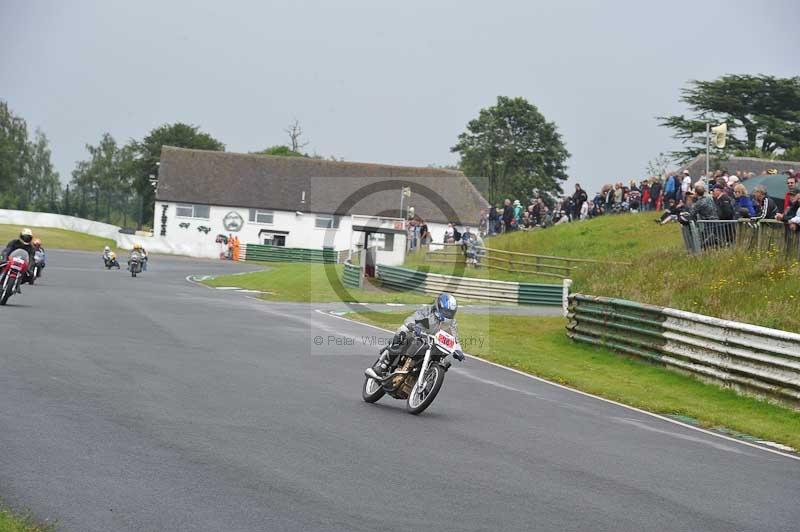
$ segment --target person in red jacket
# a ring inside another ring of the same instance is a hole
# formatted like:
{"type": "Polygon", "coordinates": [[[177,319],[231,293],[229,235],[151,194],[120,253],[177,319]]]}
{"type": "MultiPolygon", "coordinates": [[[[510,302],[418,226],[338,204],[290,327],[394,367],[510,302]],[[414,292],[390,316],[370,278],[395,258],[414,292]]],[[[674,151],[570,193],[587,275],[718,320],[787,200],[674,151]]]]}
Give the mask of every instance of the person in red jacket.
{"type": "Polygon", "coordinates": [[[798,191],[797,186],[797,176],[788,176],[787,179],[787,187],[788,191],[785,195],[784,200],[783,211],[775,216],[775,220],[782,220],[788,212],[794,200],[794,198],[798,191]]]}

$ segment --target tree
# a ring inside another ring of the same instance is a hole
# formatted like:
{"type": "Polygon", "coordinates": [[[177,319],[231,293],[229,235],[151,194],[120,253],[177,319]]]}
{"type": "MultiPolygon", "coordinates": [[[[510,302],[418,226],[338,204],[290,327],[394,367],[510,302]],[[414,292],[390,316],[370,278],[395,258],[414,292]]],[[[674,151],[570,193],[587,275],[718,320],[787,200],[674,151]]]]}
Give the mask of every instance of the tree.
{"type": "Polygon", "coordinates": [[[140,198],[141,205],[140,222],[152,219],[155,200],[154,188],[151,183],[150,178],[158,176],[158,164],[161,154],[161,148],[165,145],[184,148],[218,151],[225,151],[225,145],[210,135],[201,131],[198,126],[189,125],[180,123],[162,125],[153,130],[141,141],[132,141],[130,146],[136,160],[133,186],[140,198]]]}
{"type": "Polygon", "coordinates": [[[543,193],[562,193],[560,182],[567,179],[566,162],[570,155],[565,146],[555,124],[546,120],[536,107],[523,98],[512,98],[499,96],[496,105],[481,110],[478,117],[467,124],[467,130],[458,137],[458,143],[450,149],[461,156],[460,167],[467,175],[486,177],[485,181],[475,180],[476,186],[493,202],[502,196],[521,198],[529,197],[534,188],[543,193]]]}
{"type": "Polygon", "coordinates": [[[97,219],[101,217],[101,207],[104,207],[106,221],[110,221],[112,210],[112,204],[127,203],[131,193],[134,174],[133,159],[133,152],[131,146],[120,146],[110,133],[104,133],[97,146],[87,144],[86,148],[91,158],[87,161],[79,161],[72,175],[72,182],[74,189],[81,197],[81,216],[87,216],[87,207],[86,202],[87,196],[94,202],[94,211],[93,218],[97,219]]]}
{"type": "Polygon", "coordinates": [[[288,126],[288,128],[284,130],[290,137],[290,147],[291,151],[296,153],[300,153],[300,149],[303,148],[310,143],[307,141],[301,143],[299,140],[303,133],[302,129],[297,119],[294,119],[293,123],[288,126]]]}
{"type": "Polygon", "coordinates": [[[289,146],[283,145],[276,145],[254,153],[262,155],[282,156],[295,157],[309,157],[309,155],[307,154],[292,150],[289,146]]]}
{"type": "Polygon", "coordinates": [[[683,115],[658,117],[661,125],[675,130],[674,138],[681,140],[686,147],[682,150],[673,152],[673,155],[685,161],[705,152],[706,136],[706,124],[727,123],[729,134],[725,151],[711,148],[717,156],[744,152],[770,158],[800,145],[800,77],[784,78],[762,75],[727,75],[712,81],[690,80],[689,87],[681,90],[681,101],[687,104],[694,116],[689,119],[683,115]]]}
{"type": "Polygon", "coordinates": [[[30,148],[28,141],[27,125],[24,119],[15,115],[9,108],[5,101],[0,100],[0,206],[8,208],[25,208],[24,202],[25,196],[20,193],[19,187],[27,171],[30,156],[29,152],[30,148]]]}
{"type": "Polygon", "coordinates": [[[666,175],[672,163],[672,159],[663,153],[659,153],[656,157],[647,162],[646,171],[648,176],[663,179],[666,175]]]}
{"type": "Polygon", "coordinates": [[[36,129],[34,141],[29,144],[29,158],[23,191],[27,193],[28,208],[32,210],[58,212],[58,202],[61,192],[61,187],[58,173],[54,169],[51,159],[51,152],[48,139],[41,129],[36,129]]]}

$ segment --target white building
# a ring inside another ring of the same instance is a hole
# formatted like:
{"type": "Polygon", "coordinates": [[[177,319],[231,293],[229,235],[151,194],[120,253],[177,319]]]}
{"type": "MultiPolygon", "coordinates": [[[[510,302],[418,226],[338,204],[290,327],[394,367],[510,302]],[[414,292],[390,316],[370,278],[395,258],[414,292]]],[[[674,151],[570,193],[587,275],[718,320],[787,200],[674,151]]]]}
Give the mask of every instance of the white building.
{"type": "Polygon", "coordinates": [[[427,223],[434,242],[442,242],[447,223],[452,222],[460,229],[477,226],[481,210],[489,205],[462,173],[450,170],[329,161],[299,157],[281,157],[173,148],[165,146],[162,150],[156,194],[154,225],[155,240],[170,248],[187,254],[216,257],[221,249],[217,235],[236,235],[243,244],[266,244],[296,248],[356,250],[362,247],[366,238],[378,248],[378,263],[399,264],[403,262],[406,246],[406,232],[403,222],[409,208],[427,223]],[[403,196],[404,186],[410,191],[410,196],[403,196]]]}

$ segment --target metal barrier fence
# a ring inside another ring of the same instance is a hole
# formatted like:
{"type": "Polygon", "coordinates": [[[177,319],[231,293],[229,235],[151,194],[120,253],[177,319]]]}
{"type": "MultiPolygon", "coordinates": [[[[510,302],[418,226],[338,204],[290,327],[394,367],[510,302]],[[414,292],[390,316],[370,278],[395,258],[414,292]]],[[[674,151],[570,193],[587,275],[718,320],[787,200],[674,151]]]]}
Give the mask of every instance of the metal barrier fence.
{"type": "Polygon", "coordinates": [[[276,262],[303,262],[326,263],[337,263],[338,255],[335,250],[328,248],[322,249],[288,248],[280,246],[274,246],[250,244],[242,247],[242,260],[253,261],[276,262]]]}
{"type": "Polygon", "coordinates": [[[574,340],[602,346],[657,362],[739,390],[780,399],[795,406],[800,404],[800,334],[724,320],[674,309],[609,298],[572,294],[569,299],[567,335],[574,340]]]}
{"type": "Polygon", "coordinates": [[[755,221],[746,219],[728,221],[712,220],[694,221],[682,226],[682,235],[687,251],[692,254],[700,254],[709,250],[735,248],[753,251],[775,251],[796,259],[800,259],[800,232],[791,230],[790,226],[775,220],[767,220],[755,221]]]}
{"type": "MultiPolygon", "coordinates": [[[[610,262],[588,259],[551,256],[501,250],[492,248],[482,247],[478,256],[479,267],[513,273],[536,275],[564,279],[570,277],[573,270],[584,264],[608,263],[610,262]]],[[[441,250],[425,250],[425,261],[432,263],[457,264],[464,264],[466,261],[461,244],[437,244],[443,248],[441,250]]],[[[631,265],[626,262],[616,262],[611,264],[631,265]]]]}
{"type": "Polygon", "coordinates": [[[432,294],[437,294],[446,291],[463,298],[481,301],[503,302],[528,305],[562,306],[564,289],[562,284],[547,284],[521,283],[442,275],[378,264],[377,275],[385,286],[399,290],[412,290],[432,294]]]}
{"type": "Polygon", "coordinates": [[[344,262],[342,280],[344,286],[352,288],[361,288],[363,285],[363,279],[360,266],[352,264],[349,260],[344,262]]]}

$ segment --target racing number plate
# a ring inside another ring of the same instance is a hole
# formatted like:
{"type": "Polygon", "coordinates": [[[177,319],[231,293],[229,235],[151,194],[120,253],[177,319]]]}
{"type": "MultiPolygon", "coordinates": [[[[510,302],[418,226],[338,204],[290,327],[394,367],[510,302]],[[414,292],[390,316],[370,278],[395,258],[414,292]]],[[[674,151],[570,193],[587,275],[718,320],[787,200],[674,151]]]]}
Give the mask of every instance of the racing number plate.
{"type": "Polygon", "coordinates": [[[439,330],[435,337],[437,345],[441,346],[448,350],[452,350],[455,346],[455,338],[451,335],[444,331],[439,330]]]}

